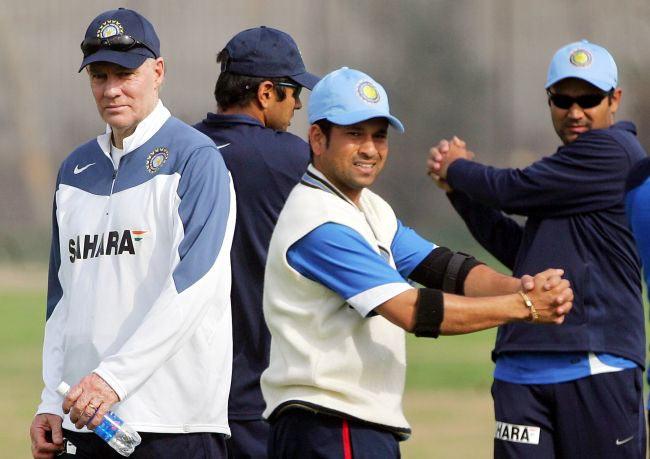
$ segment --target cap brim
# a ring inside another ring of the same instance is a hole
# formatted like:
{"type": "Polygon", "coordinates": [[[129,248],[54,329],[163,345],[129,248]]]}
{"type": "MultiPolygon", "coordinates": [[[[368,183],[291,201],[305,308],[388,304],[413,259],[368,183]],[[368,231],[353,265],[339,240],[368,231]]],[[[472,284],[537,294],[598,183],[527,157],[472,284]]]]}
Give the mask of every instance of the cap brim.
{"type": "Polygon", "coordinates": [[[380,113],[375,110],[366,110],[362,111],[343,113],[336,115],[331,115],[326,117],[327,120],[335,124],[342,125],[344,126],[354,124],[375,118],[384,118],[388,120],[389,124],[399,132],[402,133],[405,131],[403,124],[395,117],[389,114],[380,113]]]}
{"type": "Polygon", "coordinates": [[[317,76],[308,72],[290,76],[291,79],[310,90],[312,90],[315,85],[320,81],[320,77],[317,76]]]}
{"type": "Polygon", "coordinates": [[[129,52],[118,51],[106,49],[100,49],[100,50],[84,59],[79,69],[79,73],[89,64],[97,62],[108,62],[116,64],[126,68],[133,69],[140,67],[146,59],[152,57],[151,55],[143,55],[133,51],[129,52]]]}
{"type": "Polygon", "coordinates": [[[560,81],[569,78],[574,78],[582,80],[604,91],[609,91],[613,88],[610,83],[601,80],[584,78],[584,74],[573,73],[569,73],[556,78],[551,81],[547,81],[545,89],[548,89],[560,81]]]}

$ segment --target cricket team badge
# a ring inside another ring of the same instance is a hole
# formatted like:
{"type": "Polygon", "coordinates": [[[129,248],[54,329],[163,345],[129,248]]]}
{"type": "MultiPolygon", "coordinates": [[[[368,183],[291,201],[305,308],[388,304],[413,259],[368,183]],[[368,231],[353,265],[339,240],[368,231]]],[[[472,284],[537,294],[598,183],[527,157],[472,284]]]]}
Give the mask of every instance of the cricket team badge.
{"type": "Polygon", "coordinates": [[[592,62],[592,57],[590,52],[584,49],[580,48],[575,50],[570,54],[569,59],[571,64],[577,67],[589,67],[592,62]]]}
{"type": "Polygon", "coordinates": [[[149,173],[153,174],[157,173],[162,166],[167,160],[169,155],[169,150],[165,147],[156,147],[148,156],[146,162],[146,168],[149,173]]]}
{"type": "Polygon", "coordinates": [[[112,36],[124,34],[124,29],[120,22],[116,20],[111,19],[103,22],[99,27],[96,34],[97,38],[107,38],[112,36]]]}
{"type": "Polygon", "coordinates": [[[380,98],[380,94],[378,90],[372,82],[366,80],[362,80],[357,86],[357,91],[359,96],[366,102],[375,104],[379,102],[380,98]]]}

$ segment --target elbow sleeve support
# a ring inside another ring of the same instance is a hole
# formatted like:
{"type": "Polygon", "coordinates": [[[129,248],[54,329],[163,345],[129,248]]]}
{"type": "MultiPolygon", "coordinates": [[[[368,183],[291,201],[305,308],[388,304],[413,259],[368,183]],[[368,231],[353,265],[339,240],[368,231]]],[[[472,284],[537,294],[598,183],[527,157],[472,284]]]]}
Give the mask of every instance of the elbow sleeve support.
{"type": "Polygon", "coordinates": [[[432,288],[440,289],[448,293],[464,295],[464,282],[471,269],[483,263],[471,256],[461,252],[454,252],[444,247],[437,247],[415,268],[409,277],[413,280],[427,287],[432,288]]]}
{"type": "Polygon", "coordinates": [[[418,337],[426,337],[437,338],[440,333],[440,327],[444,317],[444,298],[443,293],[439,290],[426,288],[418,290],[418,297],[416,305],[416,318],[413,333],[418,337]]]}

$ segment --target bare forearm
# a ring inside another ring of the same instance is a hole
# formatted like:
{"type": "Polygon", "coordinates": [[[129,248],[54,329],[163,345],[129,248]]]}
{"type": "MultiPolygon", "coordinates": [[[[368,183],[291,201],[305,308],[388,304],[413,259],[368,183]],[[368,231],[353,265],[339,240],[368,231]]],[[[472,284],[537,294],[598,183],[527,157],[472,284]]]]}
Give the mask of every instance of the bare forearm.
{"type": "MultiPolygon", "coordinates": [[[[549,269],[530,278],[527,282],[532,282],[526,293],[514,293],[473,298],[444,293],[431,289],[410,289],[399,294],[375,308],[376,312],[408,332],[415,332],[420,336],[437,336],[438,332],[449,335],[469,333],[516,321],[524,321],[534,319],[536,323],[549,324],[561,324],[572,305],[573,293],[567,280],[552,278],[561,274],[561,270],[549,269]]],[[[505,281],[501,288],[510,288],[518,292],[521,287],[517,279],[518,287],[505,281]]]]}
{"type": "Polygon", "coordinates": [[[526,307],[521,297],[516,294],[484,297],[480,299],[463,297],[449,294],[444,294],[444,319],[441,325],[440,330],[442,335],[452,335],[470,333],[498,326],[510,322],[527,320],[530,316],[530,312],[526,307]]]}
{"type": "MultiPolygon", "coordinates": [[[[444,294],[444,318],[441,324],[441,334],[451,335],[469,333],[497,326],[512,321],[529,319],[530,313],[519,295],[515,294],[479,298],[468,298],[461,296],[449,294],[444,294]]],[[[413,332],[416,321],[418,294],[418,290],[412,289],[400,294],[376,308],[377,312],[396,325],[409,332],[413,332]]]]}
{"type": "Polygon", "coordinates": [[[485,265],[480,265],[473,268],[466,277],[464,285],[464,290],[465,296],[478,297],[505,295],[515,293],[521,289],[521,282],[519,279],[499,273],[485,265]]]}

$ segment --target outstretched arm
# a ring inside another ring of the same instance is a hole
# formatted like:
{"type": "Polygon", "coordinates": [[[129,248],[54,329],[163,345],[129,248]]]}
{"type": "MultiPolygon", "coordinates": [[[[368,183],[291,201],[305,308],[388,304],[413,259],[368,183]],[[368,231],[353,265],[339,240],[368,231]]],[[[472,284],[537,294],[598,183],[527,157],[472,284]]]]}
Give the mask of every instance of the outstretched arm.
{"type": "MultiPolygon", "coordinates": [[[[294,244],[287,253],[287,260],[291,266],[304,276],[340,294],[343,299],[364,317],[375,312],[408,331],[418,331],[418,316],[421,324],[432,320],[437,331],[423,336],[436,336],[439,331],[449,334],[467,333],[514,321],[533,317],[531,310],[526,307],[522,296],[518,292],[522,287],[522,280],[503,275],[479,264],[471,258],[457,257],[452,264],[453,252],[424,241],[411,230],[399,225],[396,240],[391,246],[398,269],[392,267],[353,229],[339,224],[327,223],[317,228],[294,244]],[[450,291],[461,293],[466,289],[472,294],[494,295],[498,293],[510,293],[508,295],[468,298],[438,290],[445,283],[451,286],[450,291]],[[407,276],[431,288],[414,289],[403,279],[407,276]],[[407,250],[415,246],[421,248],[414,250],[407,250]]],[[[568,281],[559,279],[560,270],[548,270],[532,279],[524,279],[524,283],[533,283],[523,287],[528,293],[539,314],[539,323],[561,323],[565,314],[569,311],[573,297],[568,281]]]]}
{"type": "Polygon", "coordinates": [[[626,151],[614,138],[603,130],[595,130],[582,135],[575,141],[560,148],[554,155],[543,158],[524,169],[500,169],[470,161],[470,155],[464,151],[466,147],[455,142],[449,142],[449,152],[445,155],[437,146],[431,149],[428,163],[429,171],[446,181],[452,189],[465,193],[472,199],[504,212],[539,217],[557,217],[582,212],[590,212],[614,206],[621,201],[623,192],[620,185],[625,179],[630,168],[630,160],[626,151]]]}
{"type": "MultiPolygon", "coordinates": [[[[446,293],[436,296],[423,293],[426,289],[413,289],[397,295],[376,308],[375,311],[407,331],[418,334],[418,330],[429,331],[422,336],[452,335],[469,333],[494,327],[516,321],[532,321],[532,311],[526,306],[523,296],[516,294],[477,298],[469,298],[446,293]]],[[[545,289],[549,278],[554,275],[556,270],[548,270],[535,276],[534,281],[534,289],[527,293],[538,315],[534,322],[544,324],[561,324],[572,306],[573,293],[567,280],[563,280],[550,290],[545,289]]]]}

